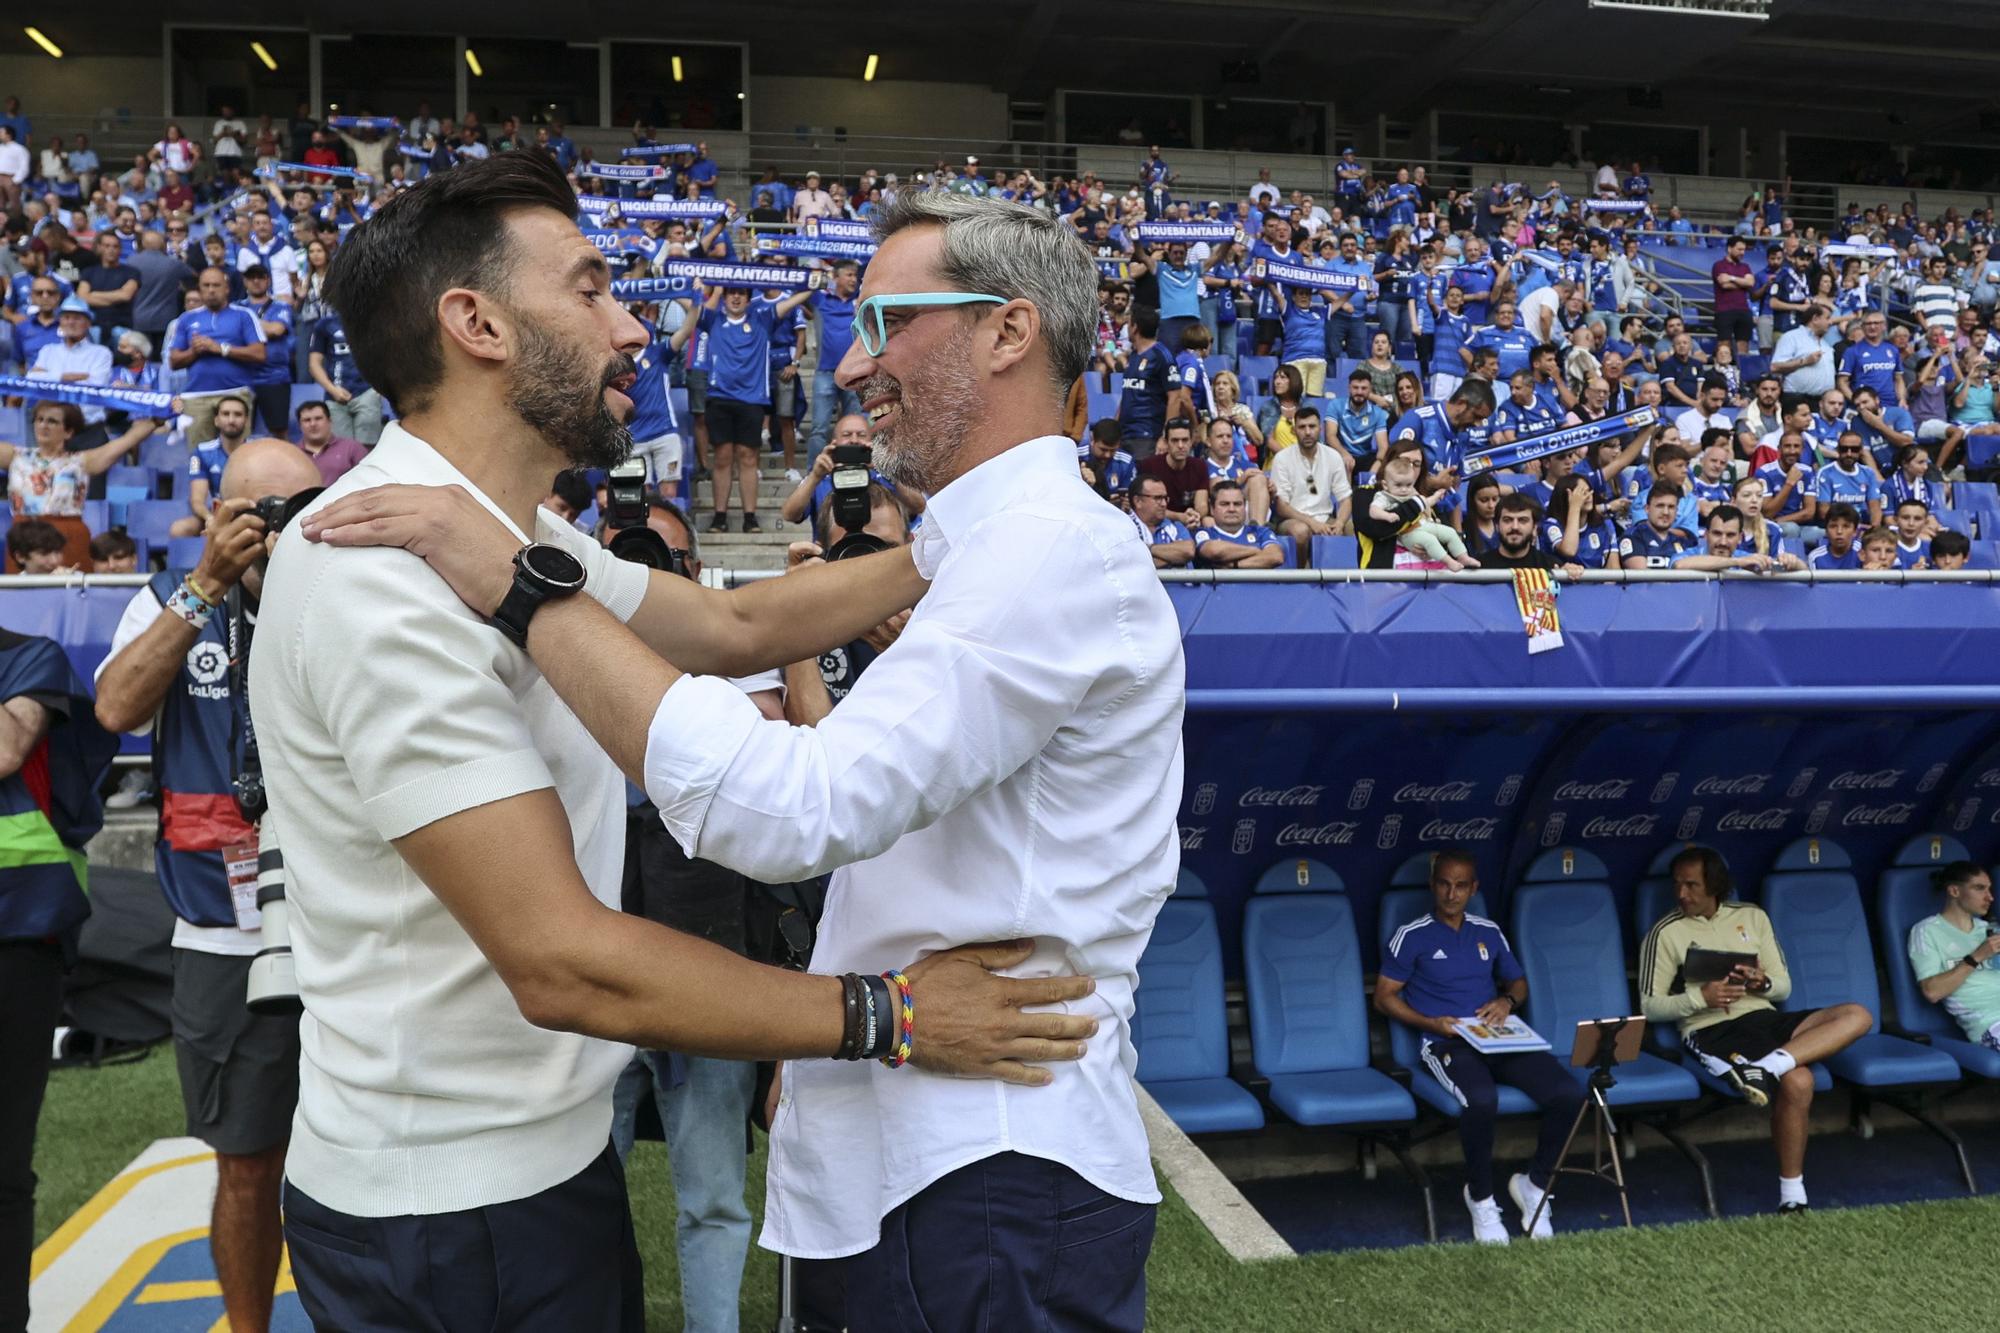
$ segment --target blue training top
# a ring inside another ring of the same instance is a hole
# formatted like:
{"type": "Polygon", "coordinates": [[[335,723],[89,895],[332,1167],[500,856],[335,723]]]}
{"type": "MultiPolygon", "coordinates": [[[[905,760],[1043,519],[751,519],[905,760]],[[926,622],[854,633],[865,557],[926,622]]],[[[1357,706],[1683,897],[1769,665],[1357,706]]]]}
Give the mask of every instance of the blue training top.
{"type": "Polygon", "coordinates": [[[1433,1017],[1470,1017],[1499,994],[1503,986],[1525,975],[1499,926],[1491,920],[1468,913],[1456,931],[1427,913],[1402,927],[1393,937],[1379,968],[1380,977],[1404,983],[1403,996],[1418,1013],[1433,1017]]]}

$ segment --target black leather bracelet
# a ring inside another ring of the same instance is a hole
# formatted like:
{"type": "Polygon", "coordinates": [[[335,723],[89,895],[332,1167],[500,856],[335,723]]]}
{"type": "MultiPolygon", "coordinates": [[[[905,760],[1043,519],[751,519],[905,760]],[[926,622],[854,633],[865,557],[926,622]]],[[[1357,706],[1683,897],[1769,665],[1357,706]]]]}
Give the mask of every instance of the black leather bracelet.
{"type": "Polygon", "coordinates": [[[864,994],[861,978],[857,974],[849,973],[840,977],[843,993],[843,1029],[842,1038],[834,1058],[844,1060],[860,1059],[863,1039],[862,1009],[864,994]]]}

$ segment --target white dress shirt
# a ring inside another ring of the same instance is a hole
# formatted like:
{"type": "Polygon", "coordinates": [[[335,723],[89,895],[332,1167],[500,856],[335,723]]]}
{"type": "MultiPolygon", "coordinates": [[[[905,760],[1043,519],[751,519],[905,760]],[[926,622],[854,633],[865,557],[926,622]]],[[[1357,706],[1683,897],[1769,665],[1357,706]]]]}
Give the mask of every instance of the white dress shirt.
{"type": "Polygon", "coordinates": [[[1350,499],[1351,487],[1346,470],[1334,457],[1331,449],[1322,441],[1315,449],[1311,463],[1306,460],[1302,445],[1279,450],[1270,465],[1270,477],[1273,494],[1298,511],[1318,519],[1331,519],[1338,503],[1350,499]]]}
{"type": "MultiPolygon", "coordinates": [[[[59,380],[66,374],[81,373],[86,377],[80,382],[87,385],[105,386],[109,384],[113,367],[111,350],[86,338],[73,345],[61,338],[46,344],[39,350],[35,362],[28,372],[29,376],[48,376],[59,380]]],[[[105,420],[105,409],[100,406],[82,405],[81,410],[87,425],[97,425],[105,420]]]]}
{"type": "MultiPolygon", "coordinates": [[[[787,1066],[771,1146],[763,1243],[794,1257],[835,1258],[875,1246],[882,1215],[950,1171],[1005,1151],[1061,1162],[1104,1191],[1141,1203],[1159,1199],[1131,1079],[1137,1062],[1130,1031],[1137,962],[1177,872],[1184,668],[1177,620],[1132,520],[1091,492],[1077,476],[1074,441],[1052,435],[1023,443],[973,469],[932,496],[913,553],[932,585],[899,638],[816,729],[766,722],[723,681],[686,676],[667,692],[650,727],[644,785],[684,849],[764,881],[789,881],[836,869],[811,967],[818,973],[882,972],[958,944],[1028,937],[1036,948],[1014,975],[1084,974],[1098,979],[1095,994],[1068,1007],[1101,1020],[1083,1061],[1053,1066],[1054,1083],[1037,1089],[863,1062],[795,1061],[787,1066]]],[[[921,1051],[924,1029],[920,999],[914,1032],[921,1051]]]]}

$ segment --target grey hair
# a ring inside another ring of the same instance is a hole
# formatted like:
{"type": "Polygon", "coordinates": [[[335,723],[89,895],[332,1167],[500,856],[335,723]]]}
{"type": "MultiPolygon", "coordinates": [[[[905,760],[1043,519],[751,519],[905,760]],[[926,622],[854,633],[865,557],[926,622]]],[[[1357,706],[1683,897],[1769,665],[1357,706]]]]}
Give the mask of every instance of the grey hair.
{"type": "Polygon", "coordinates": [[[1097,266],[1076,234],[1050,214],[1018,204],[934,190],[905,190],[876,217],[876,235],[881,241],[908,227],[935,223],[943,228],[942,270],[945,280],[961,290],[1032,302],[1038,312],[1052,379],[1058,392],[1065,393],[1087,367],[1098,318],[1097,266]]]}

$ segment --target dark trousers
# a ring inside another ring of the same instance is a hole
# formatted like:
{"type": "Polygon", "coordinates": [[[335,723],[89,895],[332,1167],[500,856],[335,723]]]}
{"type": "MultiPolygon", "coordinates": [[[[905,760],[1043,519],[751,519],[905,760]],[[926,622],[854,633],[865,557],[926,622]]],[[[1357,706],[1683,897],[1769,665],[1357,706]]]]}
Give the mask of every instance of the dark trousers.
{"type": "Polygon", "coordinates": [[[462,1330],[575,1330],[579,1333],[643,1333],[643,1281],[622,1171],[609,1145],[591,1165],[571,1179],[526,1198],[453,1213],[382,1218],[355,1218],[318,1203],[288,1182],[284,1191],[285,1235],[300,1296],[314,1327],[327,1333],[452,1333],[462,1330]]]}
{"type": "Polygon", "coordinates": [[[291,386],[288,382],[253,384],[250,389],[255,404],[257,416],[261,418],[264,434],[282,439],[289,439],[291,386]]]}
{"type": "Polygon", "coordinates": [[[61,1011],[62,954],[53,942],[16,941],[0,941],[0,1330],[24,1329],[29,1315],[29,1273],[34,1235],[34,1202],[36,1179],[32,1166],[35,1134],[47,1079],[53,1032],[61,1011]]]}
{"type": "Polygon", "coordinates": [[[1511,1085],[1528,1095],[1543,1111],[1535,1156],[1529,1170],[1530,1179],[1539,1187],[1546,1188],[1570,1128],[1587,1094],[1585,1088],[1553,1055],[1545,1051],[1482,1055],[1461,1038],[1430,1040],[1423,1056],[1431,1071],[1464,1103],[1459,1125],[1470,1193],[1475,1200],[1494,1196],[1493,1151],[1499,1082],[1511,1085]]]}
{"type": "Polygon", "coordinates": [[[1109,1196],[1060,1163],[1016,1153],[1002,1153],[947,1174],[883,1217],[879,1245],[847,1261],[847,1318],[851,1333],[928,1333],[932,1330],[1007,1330],[1011,1333],[1141,1330],[1145,1320],[1145,1268],[1154,1232],[1156,1207],[1109,1196]]]}

